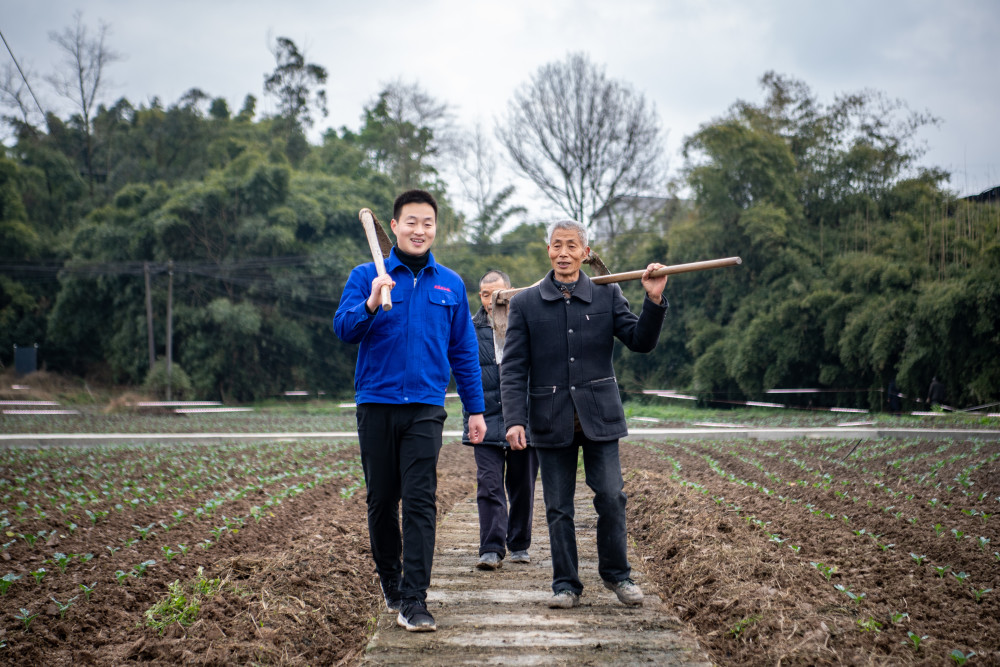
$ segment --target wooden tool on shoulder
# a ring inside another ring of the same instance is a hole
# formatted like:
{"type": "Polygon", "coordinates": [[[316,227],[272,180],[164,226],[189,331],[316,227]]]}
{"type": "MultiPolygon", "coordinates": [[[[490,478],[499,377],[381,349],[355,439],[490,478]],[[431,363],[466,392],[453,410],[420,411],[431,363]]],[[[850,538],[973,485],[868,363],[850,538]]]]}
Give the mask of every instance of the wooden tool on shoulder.
{"type": "MultiPolygon", "coordinates": [[[[505,342],[508,319],[508,306],[512,296],[530,287],[496,290],[492,295],[492,323],[496,361],[502,364],[503,348],[505,342]]],[[[650,273],[654,277],[740,265],[742,261],[739,256],[726,258],[666,266],[650,273]]],[[[620,273],[597,275],[589,279],[596,284],[606,284],[642,279],[644,269],[620,273]]],[[[602,268],[607,271],[602,261],[598,266],[592,260],[591,265],[596,272],[602,268]]]]}
{"type": "MultiPolygon", "coordinates": [[[[379,276],[387,275],[384,264],[384,258],[388,257],[392,244],[381,225],[371,210],[363,207],[359,212],[359,218],[363,224],[371,253],[379,276]]],[[[383,286],[381,290],[381,306],[384,312],[392,309],[392,304],[389,286],[383,286]]]]}

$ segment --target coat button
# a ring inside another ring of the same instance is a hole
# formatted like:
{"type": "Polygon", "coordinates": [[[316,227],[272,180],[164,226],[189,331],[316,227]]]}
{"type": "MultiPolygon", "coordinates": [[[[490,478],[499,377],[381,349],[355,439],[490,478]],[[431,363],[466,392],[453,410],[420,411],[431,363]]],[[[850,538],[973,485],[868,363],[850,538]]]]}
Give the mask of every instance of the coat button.
{"type": "Polygon", "coordinates": [[[569,329],[568,332],[570,334],[574,333],[573,329],[569,329]]]}
{"type": "Polygon", "coordinates": [[[576,387],[575,386],[571,386],[571,391],[575,391],[576,387]]]}
{"type": "Polygon", "coordinates": [[[575,358],[574,357],[570,357],[569,361],[571,362],[575,362],[575,358]]]}

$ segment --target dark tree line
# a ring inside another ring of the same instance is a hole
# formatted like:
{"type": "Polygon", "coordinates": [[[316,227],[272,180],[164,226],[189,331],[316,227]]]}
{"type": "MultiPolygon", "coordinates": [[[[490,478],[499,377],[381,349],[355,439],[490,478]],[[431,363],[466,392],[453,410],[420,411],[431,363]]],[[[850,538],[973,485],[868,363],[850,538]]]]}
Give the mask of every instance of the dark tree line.
{"type": "MultiPolygon", "coordinates": [[[[359,128],[327,131],[318,145],[306,141],[304,129],[324,108],[325,68],[311,63],[290,39],[277,39],[274,72],[264,75],[264,94],[279,97],[278,115],[259,118],[251,93],[234,113],[227,101],[194,88],[174,103],[133,104],[125,98],[62,117],[19,112],[5,118],[15,137],[0,159],[0,364],[11,364],[13,344],[40,343],[40,358],[49,369],[134,385],[162,382],[147,353],[145,267],[151,270],[155,355],[166,355],[167,264],[173,262],[173,359],[192,397],[247,401],[298,388],[350,394],[355,350],[332,336],[330,323],[346,275],[368,252],[356,213],[368,206],[387,224],[393,195],[402,187],[430,187],[443,203],[435,255],[464,276],[474,304],[477,278],[493,267],[507,270],[517,286],[531,284],[547,271],[543,226],[513,200],[513,185],[498,179],[493,148],[482,129],[465,141],[448,108],[413,83],[390,82],[364,107],[359,128]],[[465,150],[463,193],[450,193],[441,168],[465,150]],[[472,207],[464,214],[456,203],[462,194],[472,207]]],[[[660,195],[668,204],[594,240],[594,247],[613,270],[741,255],[743,267],[674,277],[667,286],[672,308],[660,347],[650,356],[621,355],[617,363],[624,387],[671,386],[715,398],[757,398],[780,387],[857,388],[862,394],[828,394],[828,400],[880,407],[882,389],[892,377],[907,395],[922,395],[933,374],[945,380],[951,405],[985,404],[1000,397],[1000,212],[996,206],[958,200],[943,188],[944,173],[917,167],[916,130],[934,120],[873,92],[846,95],[824,105],[802,82],[765,74],[761,102],[739,101],[686,140],[684,184],[694,195],[688,203],[671,198],[658,170],[658,120],[641,95],[577,55],[540,69],[511,102],[510,114],[496,129],[507,151],[567,213],[588,221],[602,206],[623,196],[660,195]],[[621,156],[632,156],[633,173],[622,169],[621,156]]],[[[629,284],[625,292],[635,303],[639,288],[629,284]]]]}

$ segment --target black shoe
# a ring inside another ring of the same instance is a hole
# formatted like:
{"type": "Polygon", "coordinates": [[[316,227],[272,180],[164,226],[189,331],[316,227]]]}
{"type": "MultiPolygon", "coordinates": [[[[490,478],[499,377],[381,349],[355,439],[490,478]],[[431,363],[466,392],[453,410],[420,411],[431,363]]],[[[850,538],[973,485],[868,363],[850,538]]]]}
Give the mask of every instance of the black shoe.
{"type": "Polygon", "coordinates": [[[399,583],[398,579],[391,579],[386,581],[380,580],[380,582],[387,610],[392,611],[400,611],[401,600],[399,590],[399,583]]]}
{"type": "Polygon", "coordinates": [[[397,618],[397,624],[402,627],[411,632],[430,632],[436,630],[436,625],[432,616],[428,611],[424,602],[407,600],[402,602],[397,618]]]}

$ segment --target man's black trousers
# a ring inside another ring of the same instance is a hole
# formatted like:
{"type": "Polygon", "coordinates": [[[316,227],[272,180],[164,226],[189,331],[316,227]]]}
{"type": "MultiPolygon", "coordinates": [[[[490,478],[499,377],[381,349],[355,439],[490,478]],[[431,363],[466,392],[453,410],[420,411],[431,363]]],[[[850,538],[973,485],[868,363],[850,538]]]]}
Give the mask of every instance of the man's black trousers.
{"type": "Polygon", "coordinates": [[[367,491],[368,524],[372,554],[384,591],[397,581],[401,600],[424,600],[430,580],[435,540],[436,514],[436,468],[446,413],[443,407],[423,404],[378,404],[370,403],[357,406],[357,417],[361,456],[367,491]],[[402,536],[400,532],[399,508],[402,503],[402,536]]]}

